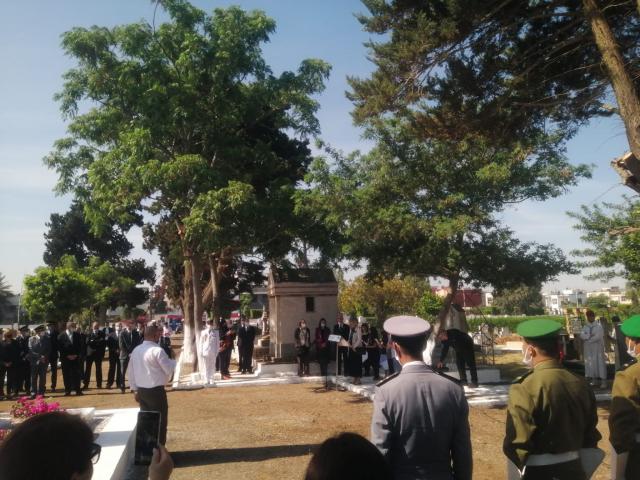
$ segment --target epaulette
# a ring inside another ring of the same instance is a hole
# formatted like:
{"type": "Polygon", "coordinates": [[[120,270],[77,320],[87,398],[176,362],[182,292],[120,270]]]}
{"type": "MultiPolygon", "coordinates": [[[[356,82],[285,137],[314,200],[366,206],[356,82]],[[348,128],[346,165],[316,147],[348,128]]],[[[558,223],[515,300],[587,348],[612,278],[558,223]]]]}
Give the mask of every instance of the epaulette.
{"type": "Polygon", "coordinates": [[[377,383],[376,382],[376,387],[380,387],[397,377],[400,373],[401,372],[397,372],[395,373],[390,375],[386,377],[382,380],[377,383]]]}
{"type": "Polygon", "coordinates": [[[512,385],[513,384],[523,383],[521,382],[532,373],[533,373],[533,369],[530,370],[524,374],[516,378],[512,381],[512,385]]]}
{"type": "Polygon", "coordinates": [[[461,385],[461,381],[460,380],[456,378],[446,374],[443,372],[439,370],[434,369],[434,372],[440,376],[449,380],[457,384],[457,385],[461,385]]]}
{"type": "Polygon", "coordinates": [[[624,364],[616,370],[619,371],[623,371],[633,365],[637,363],[638,363],[637,359],[631,359],[630,361],[624,364]]]}

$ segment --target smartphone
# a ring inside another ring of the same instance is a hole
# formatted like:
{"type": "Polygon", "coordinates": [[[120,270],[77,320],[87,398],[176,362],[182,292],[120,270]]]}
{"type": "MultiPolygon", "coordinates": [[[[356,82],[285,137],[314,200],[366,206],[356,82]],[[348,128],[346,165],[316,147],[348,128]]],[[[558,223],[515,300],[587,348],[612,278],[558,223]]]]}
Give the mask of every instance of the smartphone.
{"type": "Polygon", "coordinates": [[[149,465],[151,462],[153,451],[158,445],[160,429],[160,412],[154,411],[140,411],[138,414],[136,430],[136,438],[134,460],[134,465],[149,465]]]}

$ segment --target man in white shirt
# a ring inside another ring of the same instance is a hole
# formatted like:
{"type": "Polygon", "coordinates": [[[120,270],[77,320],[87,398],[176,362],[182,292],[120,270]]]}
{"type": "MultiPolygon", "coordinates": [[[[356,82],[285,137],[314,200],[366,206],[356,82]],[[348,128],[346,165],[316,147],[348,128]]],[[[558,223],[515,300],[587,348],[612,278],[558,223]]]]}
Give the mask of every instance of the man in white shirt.
{"type": "Polygon", "coordinates": [[[587,323],[584,327],[580,335],[584,343],[583,347],[585,368],[585,376],[587,380],[593,386],[598,386],[598,380],[600,388],[607,388],[607,373],[604,349],[604,331],[601,325],[595,321],[595,313],[588,309],[586,312],[587,323]]]}
{"type": "Polygon", "coordinates": [[[159,443],[164,445],[166,440],[168,413],[168,405],[166,392],[164,387],[174,372],[176,361],[169,358],[165,352],[158,344],[162,331],[154,324],[149,324],[145,329],[143,343],[135,348],[131,354],[129,362],[129,380],[130,388],[134,393],[136,401],[140,404],[140,409],[144,411],[160,411],[160,432],[159,443]]]}
{"type": "Polygon", "coordinates": [[[203,371],[207,385],[213,385],[214,381],[216,357],[218,356],[220,344],[220,335],[218,329],[215,328],[213,319],[211,319],[207,321],[207,327],[202,332],[200,338],[200,343],[203,360],[203,371]]]}

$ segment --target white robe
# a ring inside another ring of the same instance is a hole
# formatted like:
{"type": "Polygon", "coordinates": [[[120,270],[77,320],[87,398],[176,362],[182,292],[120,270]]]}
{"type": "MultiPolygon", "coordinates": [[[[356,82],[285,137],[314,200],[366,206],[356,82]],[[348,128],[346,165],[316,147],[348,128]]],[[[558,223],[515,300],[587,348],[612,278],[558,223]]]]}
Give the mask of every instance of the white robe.
{"type": "Polygon", "coordinates": [[[207,329],[203,330],[200,336],[200,343],[204,367],[204,374],[205,380],[209,383],[213,383],[215,372],[215,362],[219,351],[220,341],[219,331],[216,329],[207,329]]]}
{"type": "Polygon", "coordinates": [[[583,347],[583,351],[585,366],[585,377],[590,378],[598,378],[602,380],[606,380],[607,376],[605,355],[604,350],[604,332],[602,326],[598,323],[594,321],[593,323],[587,323],[583,328],[580,336],[584,342],[583,347]]]}

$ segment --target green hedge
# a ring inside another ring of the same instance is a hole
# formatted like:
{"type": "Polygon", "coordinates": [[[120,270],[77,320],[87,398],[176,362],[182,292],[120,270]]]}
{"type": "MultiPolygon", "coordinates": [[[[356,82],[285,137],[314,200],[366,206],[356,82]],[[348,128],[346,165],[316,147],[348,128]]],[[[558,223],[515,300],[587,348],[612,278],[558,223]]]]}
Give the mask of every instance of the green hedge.
{"type": "Polygon", "coordinates": [[[534,319],[552,319],[557,321],[564,325],[564,316],[557,316],[541,315],[539,316],[498,316],[492,317],[492,316],[468,318],[468,323],[471,330],[477,330],[480,325],[485,322],[497,327],[507,327],[514,333],[518,324],[524,321],[534,319]]]}

